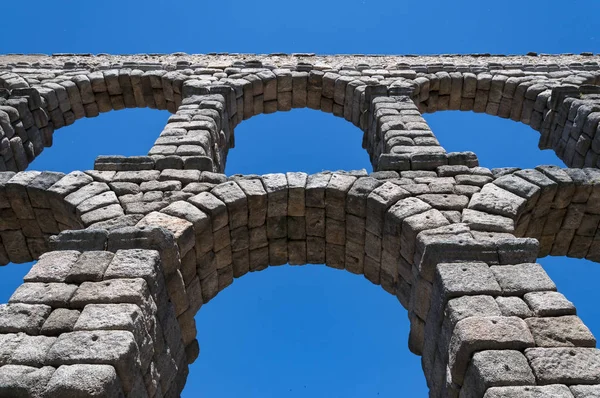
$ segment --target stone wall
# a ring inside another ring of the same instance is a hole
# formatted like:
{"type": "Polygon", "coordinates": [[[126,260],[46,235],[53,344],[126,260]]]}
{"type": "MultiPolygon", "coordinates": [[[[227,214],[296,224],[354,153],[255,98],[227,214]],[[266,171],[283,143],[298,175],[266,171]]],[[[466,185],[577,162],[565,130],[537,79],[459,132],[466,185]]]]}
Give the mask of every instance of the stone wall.
{"type": "Polygon", "coordinates": [[[549,254],[598,259],[598,242],[600,175],[596,168],[566,169],[544,165],[530,170],[482,168],[473,152],[446,153],[423,118],[421,113],[449,109],[481,111],[527,123],[541,133],[541,145],[552,146],[569,165],[596,167],[596,139],[600,110],[594,84],[599,84],[598,58],[593,56],[331,57],[299,56],[188,55],[154,56],[0,56],[0,117],[2,132],[0,186],[0,263],[39,260],[7,303],[0,306],[0,396],[92,396],[177,397],[183,388],[190,364],[199,354],[194,317],[198,310],[240,276],[272,266],[316,263],[360,275],[396,297],[407,310],[411,325],[409,348],[421,357],[431,397],[587,397],[600,395],[600,355],[593,335],[577,316],[575,307],[557,289],[536,259],[549,254]],[[288,110],[307,106],[343,117],[364,131],[364,144],[376,171],[323,172],[311,175],[298,172],[226,177],[223,173],[237,124],[257,114],[288,110]],[[93,171],[62,173],[23,171],[50,141],[55,128],[113,109],[146,106],[170,110],[173,114],[147,157],[99,156],[93,171]]]}

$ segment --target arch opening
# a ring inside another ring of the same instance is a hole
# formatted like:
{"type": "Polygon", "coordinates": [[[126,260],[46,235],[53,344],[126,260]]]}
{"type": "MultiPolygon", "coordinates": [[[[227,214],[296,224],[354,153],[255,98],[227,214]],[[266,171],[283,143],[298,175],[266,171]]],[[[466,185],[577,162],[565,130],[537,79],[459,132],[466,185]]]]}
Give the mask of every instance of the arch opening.
{"type": "Polygon", "coordinates": [[[424,395],[428,392],[420,365],[420,358],[407,352],[406,345],[409,323],[397,300],[361,278],[323,266],[310,266],[296,267],[282,266],[247,275],[227,289],[234,289],[235,294],[223,293],[201,309],[196,316],[201,355],[190,367],[190,375],[182,396],[186,398],[186,391],[202,391],[207,395],[279,396],[283,395],[296,397],[330,395],[357,396],[393,396],[406,383],[424,395]],[[232,374],[236,374],[236,383],[228,383],[232,374]],[[347,383],[349,376],[357,382],[347,383]]]}
{"type": "Polygon", "coordinates": [[[28,170],[58,171],[67,173],[76,170],[90,170],[94,168],[94,161],[98,155],[146,156],[170,115],[167,111],[158,111],[148,108],[137,108],[105,113],[95,118],[86,118],[79,120],[71,126],[65,127],[54,133],[52,145],[46,149],[28,165],[28,170]]]}
{"type": "Polygon", "coordinates": [[[553,150],[542,150],[538,149],[539,134],[529,126],[510,120],[479,113],[459,111],[443,111],[424,115],[432,130],[443,147],[449,152],[469,150],[475,152],[481,166],[491,168],[511,167],[530,168],[543,164],[548,164],[566,167],[553,150]]]}
{"type": "Polygon", "coordinates": [[[305,108],[306,109],[294,109],[290,112],[278,112],[271,115],[258,115],[236,126],[236,147],[228,152],[226,174],[262,174],[291,170],[312,173],[328,170],[356,170],[361,169],[372,170],[368,154],[362,147],[363,132],[351,124],[329,114],[305,108]]]}

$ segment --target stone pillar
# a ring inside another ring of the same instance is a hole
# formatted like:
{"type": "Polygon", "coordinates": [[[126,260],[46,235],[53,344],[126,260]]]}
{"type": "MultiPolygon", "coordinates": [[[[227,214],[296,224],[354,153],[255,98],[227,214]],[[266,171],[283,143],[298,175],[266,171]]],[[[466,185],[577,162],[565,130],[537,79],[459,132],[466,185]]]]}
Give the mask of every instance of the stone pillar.
{"type": "MultiPolygon", "coordinates": [[[[25,277],[25,283],[16,290],[7,303],[0,306],[0,395],[42,397],[83,396],[132,397],[179,396],[185,382],[188,359],[185,355],[197,355],[185,349],[175,307],[169,299],[168,288],[163,272],[169,260],[165,251],[142,249],[119,249],[114,252],[102,250],[62,250],[45,253],[25,277]]],[[[70,246],[73,242],[66,241],[57,242],[58,246],[70,246]]]]}
{"type": "Polygon", "coordinates": [[[233,145],[233,137],[227,110],[225,96],[218,94],[211,95],[195,95],[184,98],[182,104],[174,115],[169,118],[168,123],[149,152],[149,156],[154,160],[156,169],[191,169],[223,173],[225,166],[226,157],[229,147],[233,145]]]}
{"type": "Polygon", "coordinates": [[[396,171],[415,170],[435,170],[437,166],[448,165],[467,165],[471,167],[478,166],[477,158],[472,152],[452,153],[447,153],[437,140],[415,103],[409,95],[401,95],[397,96],[379,96],[372,99],[368,122],[365,133],[364,145],[370,154],[374,170],[392,170],[396,171]]]}

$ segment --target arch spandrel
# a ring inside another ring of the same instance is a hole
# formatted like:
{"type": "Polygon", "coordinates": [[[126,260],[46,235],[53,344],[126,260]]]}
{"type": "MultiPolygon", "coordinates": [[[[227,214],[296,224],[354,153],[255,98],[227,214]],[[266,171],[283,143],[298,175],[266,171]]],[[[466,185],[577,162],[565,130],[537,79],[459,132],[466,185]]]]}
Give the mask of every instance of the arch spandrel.
{"type": "Polygon", "coordinates": [[[183,388],[190,364],[199,354],[193,315],[236,278],[271,265],[321,263],[361,275],[398,297],[411,319],[410,349],[421,356],[431,396],[486,396],[511,389],[517,396],[532,390],[549,393],[547,385],[573,392],[578,384],[597,385],[600,360],[595,340],[536,260],[540,253],[563,253],[595,258],[594,230],[596,173],[591,169],[492,171],[477,166],[475,154],[444,152],[420,114],[431,108],[474,109],[502,115],[520,105],[520,121],[535,124],[541,114],[542,135],[566,132],[548,125],[550,119],[569,129],[568,148],[594,127],[594,97],[585,84],[597,84],[598,66],[595,56],[526,57],[325,57],[302,54],[294,56],[157,56],[143,61],[135,56],[71,56],[68,66],[60,57],[29,59],[40,64],[24,68],[27,56],[5,56],[2,97],[20,98],[6,115],[13,130],[25,129],[28,112],[52,109],[60,121],[59,80],[67,76],[74,98],[76,87],[84,113],[114,109],[134,99],[137,106],[175,106],[173,116],[148,157],[99,157],[95,170],[64,175],[32,172],[1,173],[1,210],[10,217],[0,233],[7,260],[42,256],[6,305],[0,305],[0,336],[10,347],[51,341],[32,367],[13,352],[0,366],[0,386],[10,392],[22,387],[51,394],[77,393],[92,387],[116,396],[177,396],[183,388]],[[319,108],[345,118],[365,131],[364,145],[378,170],[372,174],[345,172],[315,174],[293,173],[228,178],[221,173],[236,125],[255,114],[306,106],[315,108],[319,97],[319,108]],[[519,387],[511,378],[488,373],[490,363],[517,368],[519,387]],[[92,375],[87,386],[69,384],[66,374],[92,375]],[[58,332],[51,327],[68,313],[74,320],[58,332]],[[129,76],[131,98],[126,101],[120,76],[129,76]],[[511,94],[512,78],[526,77],[511,94]],[[36,252],[35,244],[60,231],[36,252]],[[555,338],[548,338],[547,328],[560,330],[555,338]],[[33,237],[34,226],[45,233],[33,237]],[[29,336],[21,342],[18,330],[29,336]]]}

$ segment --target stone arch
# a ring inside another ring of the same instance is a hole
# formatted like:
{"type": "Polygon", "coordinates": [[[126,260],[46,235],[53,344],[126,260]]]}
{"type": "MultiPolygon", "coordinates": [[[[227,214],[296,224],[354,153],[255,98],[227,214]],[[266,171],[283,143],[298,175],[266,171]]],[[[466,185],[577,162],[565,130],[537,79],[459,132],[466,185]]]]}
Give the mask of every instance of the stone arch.
{"type": "Polygon", "coordinates": [[[467,209],[463,211],[463,221],[475,229],[484,229],[504,233],[513,233],[517,236],[537,239],[540,243],[539,257],[550,255],[585,258],[596,262],[600,261],[600,245],[595,237],[599,228],[600,212],[598,205],[600,193],[600,174],[596,168],[577,169],[554,166],[539,166],[534,169],[498,169],[494,180],[482,188],[481,192],[473,196],[467,209]],[[477,213],[481,211],[490,215],[486,223],[477,213]]]}
{"type": "Polygon", "coordinates": [[[557,73],[551,74],[536,73],[528,74],[521,71],[507,71],[497,70],[480,72],[439,72],[419,77],[406,84],[414,90],[413,98],[419,105],[419,110],[423,113],[431,113],[442,110],[451,110],[472,111],[510,119],[527,125],[541,134],[539,145],[540,149],[551,149],[570,167],[596,167],[598,158],[598,146],[591,147],[600,119],[600,104],[595,93],[600,92],[600,75],[594,72],[579,71],[575,74],[557,73]]]}
{"type": "Polygon", "coordinates": [[[4,170],[20,171],[25,170],[30,162],[42,152],[43,148],[52,145],[52,134],[58,129],[73,124],[76,120],[86,117],[90,118],[109,111],[130,108],[148,108],[164,110],[174,113],[181,102],[181,93],[182,79],[180,74],[163,70],[117,69],[93,71],[75,71],[67,73],[29,75],[30,84],[23,78],[15,74],[7,74],[3,84],[7,87],[6,98],[0,106],[0,119],[3,136],[3,152],[4,170]]]}

